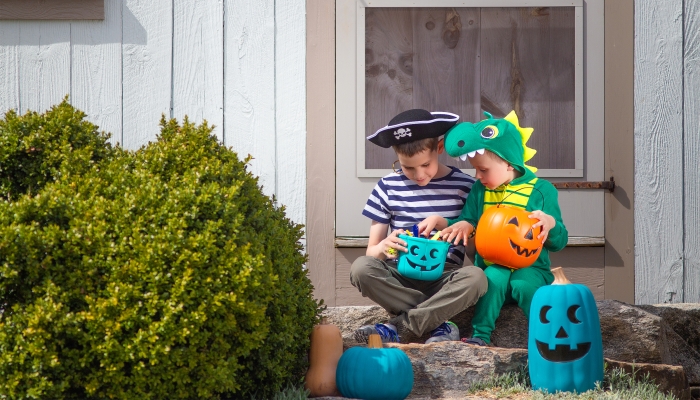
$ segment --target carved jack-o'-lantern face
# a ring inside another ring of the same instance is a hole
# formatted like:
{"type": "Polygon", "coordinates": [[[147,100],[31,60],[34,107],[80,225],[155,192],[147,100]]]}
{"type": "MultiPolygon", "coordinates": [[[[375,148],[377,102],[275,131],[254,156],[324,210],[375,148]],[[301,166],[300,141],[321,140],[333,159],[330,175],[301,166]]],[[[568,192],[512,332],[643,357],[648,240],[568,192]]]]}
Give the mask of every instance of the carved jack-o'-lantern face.
{"type": "Polygon", "coordinates": [[[539,255],[542,243],[537,237],[541,232],[541,226],[535,229],[531,227],[539,220],[529,218],[529,211],[503,205],[498,205],[488,208],[483,214],[477,226],[475,243],[477,251],[484,259],[495,264],[517,269],[527,267],[533,264],[539,255]]]}
{"type": "Polygon", "coordinates": [[[408,244],[408,254],[406,254],[407,263],[413,268],[422,271],[431,271],[437,268],[444,260],[444,258],[438,259],[439,249],[435,247],[422,246],[418,244],[408,244]]]}

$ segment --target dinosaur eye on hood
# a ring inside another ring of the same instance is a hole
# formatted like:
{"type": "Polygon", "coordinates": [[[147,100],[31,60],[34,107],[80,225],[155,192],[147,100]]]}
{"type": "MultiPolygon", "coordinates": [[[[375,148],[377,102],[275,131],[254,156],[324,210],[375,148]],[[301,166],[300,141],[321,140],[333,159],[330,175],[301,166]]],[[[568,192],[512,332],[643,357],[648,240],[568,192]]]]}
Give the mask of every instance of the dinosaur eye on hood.
{"type": "Polygon", "coordinates": [[[481,137],[482,137],[486,139],[493,139],[498,136],[499,131],[497,127],[493,125],[487,125],[481,132],[481,137]]]}

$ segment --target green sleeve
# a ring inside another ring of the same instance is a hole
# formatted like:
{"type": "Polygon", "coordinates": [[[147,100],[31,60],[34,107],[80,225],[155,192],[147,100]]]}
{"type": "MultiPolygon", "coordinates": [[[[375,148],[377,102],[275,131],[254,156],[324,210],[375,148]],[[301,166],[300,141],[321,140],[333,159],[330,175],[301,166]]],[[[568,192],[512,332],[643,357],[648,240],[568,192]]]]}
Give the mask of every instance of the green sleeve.
{"type": "Polygon", "coordinates": [[[562,219],[560,208],[558,202],[558,191],[550,182],[543,179],[538,179],[535,188],[530,197],[527,207],[529,211],[541,210],[555,219],[556,223],[555,227],[551,229],[545,242],[544,247],[554,252],[562,250],[566,245],[568,241],[568,231],[562,219]]]}
{"type": "Polygon", "coordinates": [[[452,219],[447,219],[448,227],[459,221],[466,221],[475,227],[481,215],[483,208],[483,201],[485,189],[482,183],[478,180],[473,184],[459,217],[452,219]]]}

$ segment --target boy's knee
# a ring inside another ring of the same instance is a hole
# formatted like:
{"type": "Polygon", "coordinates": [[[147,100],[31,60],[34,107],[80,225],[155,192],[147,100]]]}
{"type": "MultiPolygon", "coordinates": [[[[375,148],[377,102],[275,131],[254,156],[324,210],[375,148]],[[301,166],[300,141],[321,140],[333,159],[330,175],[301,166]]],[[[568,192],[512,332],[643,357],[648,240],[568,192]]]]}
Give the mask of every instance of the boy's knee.
{"type": "Polygon", "coordinates": [[[486,292],[488,288],[488,280],[483,270],[480,268],[473,266],[465,266],[456,271],[451,278],[451,280],[460,280],[462,284],[477,291],[479,297],[483,296],[486,292]]]}
{"type": "Polygon", "coordinates": [[[377,268],[377,263],[381,263],[381,261],[374,257],[368,256],[361,256],[356,259],[352,264],[350,270],[350,281],[353,286],[357,287],[370,275],[371,271],[377,268]]]}
{"type": "Polygon", "coordinates": [[[535,293],[540,286],[531,283],[526,281],[513,280],[510,282],[511,286],[511,296],[520,304],[523,300],[528,299],[532,299],[535,293]]]}

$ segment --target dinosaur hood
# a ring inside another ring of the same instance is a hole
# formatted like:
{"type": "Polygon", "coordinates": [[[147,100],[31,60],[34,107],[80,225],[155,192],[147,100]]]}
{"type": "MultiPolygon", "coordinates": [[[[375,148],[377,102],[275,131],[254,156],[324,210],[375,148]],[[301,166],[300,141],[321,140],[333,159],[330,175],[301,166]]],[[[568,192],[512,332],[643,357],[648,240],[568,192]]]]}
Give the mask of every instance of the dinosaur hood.
{"type": "Polygon", "coordinates": [[[520,127],[517,115],[512,110],[504,119],[495,119],[489,112],[484,112],[487,118],[477,123],[463,122],[456,125],[447,132],[444,140],[446,152],[451,156],[460,158],[464,161],[478,153],[483,154],[484,149],[489,150],[508,162],[523,175],[536,172],[537,168],[524,164],[535,155],[536,150],[529,148],[526,144],[534,129],[520,127]]]}

